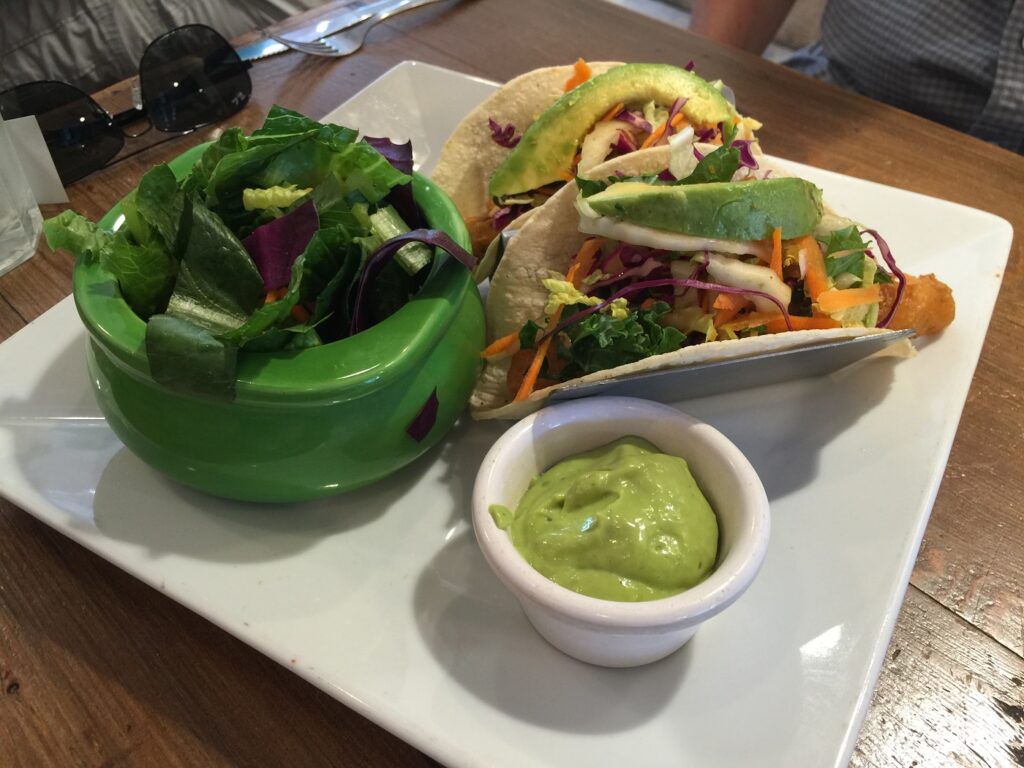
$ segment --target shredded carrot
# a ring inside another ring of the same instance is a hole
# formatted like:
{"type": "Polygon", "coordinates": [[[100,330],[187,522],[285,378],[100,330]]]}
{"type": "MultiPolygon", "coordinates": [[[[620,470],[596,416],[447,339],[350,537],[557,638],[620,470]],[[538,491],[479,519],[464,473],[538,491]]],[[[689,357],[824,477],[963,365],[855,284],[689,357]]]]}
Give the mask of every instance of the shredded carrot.
{"type": "Polygon", "coordinates": [[[272,303],[279,300],[285,296],[288,291],[288,287],[285,286],[267,293],[264,300],[264,304],[272,303]]]}
{"type": "Polygon", "coordinates": [[[719,293],[711,307],[716,310],[714,321],[714,326],[719,327],[730,321],[738,314],[740,310],[749,305],[750,301],[743,296],[734,294],[719,293]]]}
{"type": "MultiPolygon", "coordinates": [[[[552,341],[553,336],[549,335],[538,345],[533,359],[513,400],[520,401],[528,397],[532,392],[536,384],[542,364],[552,341]]],[[[550,317],[543,333],[547,334],[556,327],[561,317],[563,308],[561,305],[550,317]]]]}
{"type": "Polygon", "coordinates": [[[816,239],[812,236],[804,236],[797,243],[799,249],[804,251],[806,260],[804,284],[806,293],[814,302],[819,295],[828,290],[827,277],[823,255],[816,239]]]}
{"type": "Polygon", "coordinates": [[[625,105],[623,102],[619,102],[614,106],[601,118],[599,122],[609,121],[613,119],[625,109],[625,105]]]}
{"type": "Polygon", "coordinates": [[[574,263],[566,273],[566,281],[571,283],[575,286],[577,286],[576,278],[580,270],[578,263],[574,263]]]}
{"type": "MultiPolygon", "coordinates": [[[[548,320],[543,332],[546,338],[538,345],[532,361],[515,396],[512,401],[522,401],[531,394],[536,384],[540,370],[553,338],[552,332],[560,321],[564,306],[559,306],[548,320]]],[[[578,288],[600,249],[602,242],[600,238],[588,238],[583,244],[574,259],[566,274],[566,281],[578,288]]]]}
{"type": "Polygon", "coordinates": [[[574,276],[580,279],[567,278],[576,288],[580,288],[582,281],[590,272],[597,255],[601,251],[602,242],[602,238],[588,238],[583,244],[576,255],[573,266],[577,269],[574,276]]]}
{"type": "Polygon", "coordinates": [[[483,358],[493,357],[506,352],[511,352],[511,346],[518,346],[519,336],[519,332],[514,332],[496,340],[484,349],[479,355],[483,358]]]}
{"type": "Polygon", "coordinates": [[[778,320],[783,323],[783,328],[785,328],[785,322],[784,317],[777,312],[753,312],[742,316],[737,319],[719,326],[720,330],[731,330],[735,331],[755,327],[761,325],[765,325],[774,320],[778,320]]]}
{"type": "Polygon", "coordinates": [[[570,182],[574,180],[573,174],[568,171],[564,171],[559,173],[560,178],[567,182],[570,182]]]}
{"type": "Polygon", "coordinates": [[[743,296],[738,294],[722,293],[718,293],[712,305],[714,309],[732,309],[739,310],[746,306],[750,301],[743,296]]]}
{"type": "Polygon", "coordinates": [[[830,314],[860,305],[876,303],[880,300],[880,289],[876,283],[867,287],[843,289],[839,290],[835,289],[825,291],[819,294],[815,301],[818,309],[825,314],[830,314]]]}
{"type": "MultiPolygon", "coordinates": [[[[651,134],[644,140],[640,147],[642,149],[647,148],[653,145],[663,137],[670,122],[667,121],[660,124],[652,130],[651,134]]],[[[680,112],[675,115],[671,121],[672,128],[677,128],[685,120],[685,116],[680,112]]]]}
{"type": "Polygon", "coordinates": [[[665,132],[667,123],[661,123],[656,127],[640,146],[640,149],[648,148],[661,139],[665,132]]]}
{"type": "Polygon", "coordinates": [[[310,318],[310,313],[305,307],[300,304],[295,304],[291,309],[290,313],[294,319],[301,323],[307,322],[310,318]]]}
{"type": "MultiPolygon", "coordinates": [[[[800,330],[823,329],[839,327],[839,323],[829,317],[808,317],[791,315],[790,319],[793,330],[800,330]]],[[[773,333],[780,333],[788,330],[784,318],[776,315],[775,319],[769,320],[766,324],[768,332],[773,333]]]]}
{"type": "Polygon", "coordinates": [[[592,73],[591,69],[583,58],[578,58],[574,65],[574,73],[565,84],[564,91],[567,92],[571,90],[586,81],[591,77],[592,73]]]}
{"type": "Polygon", "coordinates": [[[775,226],[772,236],[772,251],[770,261],[770,268],[781,281],[783,279],[782,264],[782,245],[781,228],[775,226]]]}
{"type": "Polygon", "coordinates": [[[649,309],[657,302],[653,297],[649,297],[645,299],[640,303],[641,309],[649,309]]]}

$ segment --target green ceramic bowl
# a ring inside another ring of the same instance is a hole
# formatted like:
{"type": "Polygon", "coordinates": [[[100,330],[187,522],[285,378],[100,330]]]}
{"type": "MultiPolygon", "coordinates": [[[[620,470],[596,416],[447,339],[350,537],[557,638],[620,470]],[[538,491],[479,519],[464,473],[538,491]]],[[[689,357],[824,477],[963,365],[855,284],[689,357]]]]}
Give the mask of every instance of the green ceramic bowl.
{"type": "MultiPolygon", "coordinates": [[[[382,478],[422,455],[451,428],[467,402],[479,371],[479,355],[485,340],[483,310],[477,289],[467,270],[451,258],[439,258],[420,292],[395,315],[354,337],[315,348],[279,353],[246,353],[239,355],[236,397],[230,403],[181,394],[152,381],[144,348],[145,323],[128,308],[111,273],[78,259],[73,278],[76,307],[89,333],[88,366],[98,402],[114,433],[141,459],[177,481],[220,497],[263,502],[299,501],[346,491],[382,478]]],[[[444,193],[418,174],[413,181],[414,196],[432,227],[445,231],[467,249],[469,237],[456,208],[444,193]]],[[[169,163],[177,176],[185,176],[203,150],[200,145],[169,163]]],[[[99,223],[111,229],[121,212],[118,204],[99,223]]]]}

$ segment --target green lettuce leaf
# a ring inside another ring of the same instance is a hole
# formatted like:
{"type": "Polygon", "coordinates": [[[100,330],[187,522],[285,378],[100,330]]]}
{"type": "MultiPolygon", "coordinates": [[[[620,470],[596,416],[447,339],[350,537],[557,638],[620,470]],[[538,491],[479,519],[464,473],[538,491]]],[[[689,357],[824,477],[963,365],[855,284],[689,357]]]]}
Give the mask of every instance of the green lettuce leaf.
{"type": "Polygon", "coordinates": [[[257,145],[224,156],[216,166],[201,192],[205,205],[216,212],[237,233],[248,222],[250,230],[257,214],[245,211],[242,198],[244,188],[271,186],[275,184],[258,183],[256,179],[273,159],[293,146],[308,139],[309,135],[290,138],[287,142],[257,145]]]}
{"type": "Polygon", "coordinates": [[[174,287],[177,270],[177,265],[160,242],[151,242],[145,245],[136,245],[130,242],[126,233],[119,232],[101,252],[100,264],[115,276],[123,296],[135,314],[144,320],[165,308],[174,287]]]}
{"type": "MultiPolygon", "coordinates": [[[[145,220],[159,235],[164,245],[171,255],[176,252],[180,227],[185,205],[185,196],[169,166],[165,165],[157,165],[144,175],[134,193],[134,203],[139,217],[145,220]]],[[[146,241],[135,238],[140,244],[146,241]]]]}
{"type": "Polygon", "coordinates": [[[369,231],[370,227],[368,217],[363,222],[357,215],[353,207],[347,199],[347,194],[341,182],[336,175],[332,173],[313,191],[312,196],[322,228],[329,228],[340,226],[351,232],[369,231]]]}
{"type": "MultiPolygon", "coordinates": [[[[849,273],[863,279],[865,259],[870,258],[865,252],[868,248],[856,224],[831,232],[825,244],[825,266],[828,277],[834,278],[844,273],[849,273]],[[854,251],[835,258],[831,255],[844,251],[854,251]]],[[[873,282],[878,283],[891,283],[892,279],[887,273],[881,270],[876,270],[873,282]]]]}
{"type": "Polygon", "coordinates": [[[211,144],[203,153],[184,182],[184,190],[189,193],[205,190],[217,166],[224,157],[242,151],[248,147],[249,141],[240,128],[232,127],[224,131],[215,143],[211,144]]]}
{"type": "Polygon", "coordinates": [[[333,124],[322,124],[297,112],[274,104],[269,112],[263,126],[252,133],[251,140],[255,143],[271,143],[286,140],[291,137],[315,131],[317,140],[335,151],[340,151],[342,147],[355,141],[358,133],[355,129],[333,124]]]}
{"type": "Polygon", "coordinates": [[[194,201],[192,208],[192,226],[181,264],[177,282],[168,304],[167,313],[189,321],[216,334],[224,333],[243,325],[263,299],[263,281],[254,263],[239,240],[218,217],[199,201],[194,201]]]}
{"type": "Polygon", "coordinates": [[[125,229],[113,235],[70,209],[44,222],[44,230],[48,244],[55,249],[60,248],[71,252],[88,263],[97,262],[117,280],[122,295],[134,312],[144,319],[163,309],[172,290],[177,269],[176,264],[158,241],[140,246],[131,242],[125,229]]]}
{"type": "Polygon", "coordinates": [[[71,252],[86,263],[92,263],[99,260],[101,251],[112,239],[112,233],[101,229],[94,223],[72,210],[65,210],[56,216],[46,220],[44,224],[44,233],[49,247],[54,250],[61,249],[71,252]]]}
{"type": "Polygon", "coordinates": [[[331,170],[338,179],[345,194],[356,192],[360,194],[365,201],[372,204],[380,202],[393,187],[410,183],[411,177],[394,168],[383,155],[364,141],[348,145],[331,159],[331,170]]]}
{"type": "Polygon", "coordinates": [[[221,398],[231,398],[234,394],[237,359],[237,348],[218,339],[209,331],[181,318],[167,315],[156,315],[150,318],[146,328],[145,345],[151,373],[155,380],[171,388],[191,394],[201,394],[221,398]]]}
{"type": "Polygon", "coordinates": [[[536,339],[543,330],[531,319],[525,323],[519,334],[520,349],[532,349],[536,343],[536,339]]]}
{"type": "Polygon", "coordinates": [[[683,179],[667,184],[684,185],[730,181],[740,165],[740,150],[724,144],[701,159],[690,175],[683,179]]]}

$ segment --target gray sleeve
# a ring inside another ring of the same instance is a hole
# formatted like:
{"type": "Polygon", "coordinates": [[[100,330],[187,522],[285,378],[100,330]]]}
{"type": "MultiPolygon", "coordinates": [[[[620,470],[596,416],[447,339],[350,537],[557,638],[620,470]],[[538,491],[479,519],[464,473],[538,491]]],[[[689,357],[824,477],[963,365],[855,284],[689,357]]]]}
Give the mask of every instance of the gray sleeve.
{"type": "Polygon", "coordinates": [[[993,87],[989,98],[970,130],[971,134],[1016,152],[1024,151],[1024,2],[1018,1],[1014,5],[1003,31],[993,87]]]}
{"type": "Polygon", "coordinates": [[[89,93],[136,74],[143,51],[151,41],[168,30],[189,23],[206,23],[228,39],[322,4],[325,0],[143,0],[4,0],[4,22],[0,27],[0,90],[35,80],[52,79],[68,82],[89,93]]]}

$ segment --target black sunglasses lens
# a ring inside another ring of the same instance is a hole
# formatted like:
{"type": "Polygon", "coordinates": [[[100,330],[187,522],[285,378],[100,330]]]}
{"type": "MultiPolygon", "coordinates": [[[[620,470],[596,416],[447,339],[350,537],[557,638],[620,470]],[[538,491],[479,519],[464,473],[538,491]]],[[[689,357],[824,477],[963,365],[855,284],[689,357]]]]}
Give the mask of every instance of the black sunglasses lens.
{"type": "Polygon", "coordinates": [[[41,81],[21,85],[0,94],[0,112],[5,120],[34,115],[46,141],[62,183],[67,185],[105,166],[122,149],[124,142],[123,134],[103,109],[86,94],[69,84],[52,81],[41,81]]]}
{"type": "Polygon", "coordinates": [[[186,131],[223,119],[237,112],[248,102],[252,89],[247,67],[227,41],[216,31],[203,25],[188,25],[171,31],[154,41],[145,51],[140,66],[140,84],[144,103],[154,127],[165,132],[186,131]]]}

